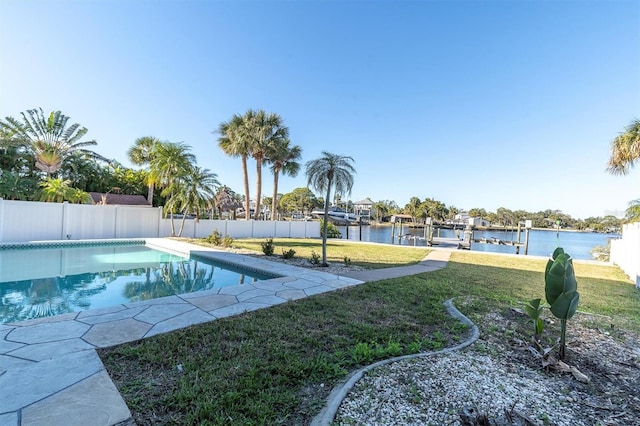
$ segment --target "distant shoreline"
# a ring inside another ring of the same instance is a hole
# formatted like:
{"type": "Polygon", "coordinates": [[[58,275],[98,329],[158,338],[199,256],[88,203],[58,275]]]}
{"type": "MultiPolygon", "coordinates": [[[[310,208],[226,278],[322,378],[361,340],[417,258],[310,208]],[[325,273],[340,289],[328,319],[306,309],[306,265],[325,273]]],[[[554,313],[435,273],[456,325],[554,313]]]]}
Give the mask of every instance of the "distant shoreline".
{"type": "MultiPolygon", "coordinates": [[[[617,233],[605,232],[601,232],[590,230],[566,229],[545,228],[535,227],[531,227],[532,230],[552,232],[561,232],[584,233],[593,233],[604,234],[621,235],[617,233]]],[[[517,230],[517,227],[505,227],[501,226],[481,227],[477,226],[472,229],[480,231],[505,231],[517,230]]],[[[393,223],[387,222],[380,223],[372,221],[369,226],[382,227],[393,226],[393,223]]],[[[418,225],[416,226],[409,223],[402,223],[402,227],[412,227],[421,228],[425,225],[418,225]]],[[[451,229],[451,227],[443,226],[442,229],[451,229]]],[[[440,228],[440,226],[435,225],[434,228],[440,228]]],[[[521,229],[523,231],[526,229],[522,226],[521,229]]]]}

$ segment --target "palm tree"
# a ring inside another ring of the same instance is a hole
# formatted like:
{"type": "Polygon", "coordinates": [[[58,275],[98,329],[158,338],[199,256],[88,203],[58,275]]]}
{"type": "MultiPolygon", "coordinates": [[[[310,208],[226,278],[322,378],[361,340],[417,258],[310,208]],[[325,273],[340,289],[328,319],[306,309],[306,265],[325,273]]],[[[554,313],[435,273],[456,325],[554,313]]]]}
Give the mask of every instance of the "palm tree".
{"type": "Polygon", "coordinates": [[[248,174],[247,163],[247,159],[251,153],[251,139],[248,137],[244,117],[234,114],[232,118],[228,122],[224,122],[219,125],[217,132],[220,136],[218,139],[218,146],[228,155],[232,157],[241,157],[245,197],[245,219],[249,221],[250,203],[250,198],[248,174]]]}
{"type": "Polygon", "coordinates": [[[222,213],[226,211],[234,212],[231,217],[235,219],[235,213],[236,209],[242,206],[242,203],[238,200],[238,196],[229,188],[223,185],[219,190],[215,197],[215,204],[218,211],[218,217],[222,219],[222,213]]]}
{"type": "Polygon", "coordinates": [[[389,206],[383,201],[378,201],[373,204],[372,209],[374,212],[376,222],[382,222],[383,217],[389,214],[390,210],[389,206]]]}
{"type": "Polygon", "coordinates": [[[176,235],[173,226],[173,209],[169,207],[175,207],[175,203],[170,200],[177,192],[178,188],[174,183],[188,174],[192,168],[192,164],[195,164],[195,157],[190,151],[190,146],[183,143],[162,142],[155,144],[149,165],[150,169],[148,179],[164,189],[161,193],[162,196],[167,197],[167,204],[165,207],[165,214],[169,212],[171,220],[171,230],[172,236],[176,235]]]}
{"type": "Polygon", "coordinates": [[[67,127],[68,117],[59,111],[51,112],[47,118],[40,107],[21,113],[23,120],[19,121],[12,117],[6,117],[5,120],[0,120],[0,126],[4,135],[10,135],[12,143],[17,143],[33,153],[36,167],[45,172],[48,177],[57,172],[67,158],[75,152],[80,152],[92,158],[104,161],[109,161],[96,153],[84,148],[98,143],[94,140],[86,141],[80,141],[88,131],[85,127],[81,127],[77,122],[67,127]]]}
{"type": "MultiPolygon", "coordinates": [[[[182,214],[182,219],[180,228],[177,237],[182,235],[187,214],[194,213],[197,222],[200,218],[201,212],[208,209],[212,200],[215,196],[215,190],[220,184],[215,173],[211,173],[208,169],[202,169],[197,166],[192,166],[185,174],[176,178],[166,190],[172,194],[166,206],[170,211],[177,210],[182,214]]],[[[171,226],[174,235],[174,226],[172,221],[171,226]]]]}
{"type": "Polygon", "coordinates": [[[60,203],[64,201],[67,194],[70,188],[70,180],[63,180],[59,178],[56,179],[52,178],[47,178],[39,185],[42,187],[42,191],[40,201],[51,202],[56,202],[60,203]]]}
{"type": "Polygon", "coordinates": [[[637,199],[630,202],[628,207],[626,210],[625,215],[625,219],[629,222],[635,222],[640,221],[640,199],[637,199]]]}
{"type": "Polygon", "coordinates": [[[291,146],[289,139],[279,139],[274,143],[269,152],[267,160],[271,164],[270,168],[274,176],[274,182],[272,202],[271,213],[271,220],[276,221],[278,184],[279,174],[288,175],[294,177],[298,174],[300,167],[298,161],[301,157],[301,153],[302,149],[299,145],[291,146]]]}
{"type": "Polygon", "coordinates": [[[248,130],[251,137],[251,154],[256,161],[256,206],[254,216],[255,220],[259,219],[261,198],[262,182],[262,164],[267,158],[268,154],[273,148],[275,144],[288,138],[289,131],[287,127],[283,125],[282,119],[278,114],[272,113],[267,113],[262,110],[257,111],[249,110],[244,117],[245,124],[248,125],[248,130]]]}
{"type": "Polygon", "coordinates": [[[417,223],[417,219],[421,212],[421,206],[422,202],[420,198],[413,196],[409,201],[404,207],[403,212],[411,216],[413,223],[417,223]]]}
{"type": "Polygon", "coordinates": [[[317,192],[326,192],[324,203],[324,214],[322,242],[322,266],[328,266],[326,260],[326,243],[328,223],[328,214],[332,188],[335,188],[335,192],[345,195],[350,194],[354,179],[355,169],[352,163],[354,162],[353,158],[348,156],[343,156],[323,151],[320,158],[307,162],[305,166],[308,181],[308,185],[313,187],[317,192]]]}
{"type": "MultiPolygon", "coordinates": [[[[136,165],[142,166],[149,165],[153,154],[154,148],[160,142],[156,137],[146,136],[137,139],[132,147],[128,150],[127,154],[131,162],[136,165]]],[[[149,205],[153,205],[153,197],[155,182],[149,180],[147,181],[148,191],[147,201],[149,205]]]]}
{"type": "Polygon", "coordinates": [[[610,174],[619,175],[626,175],[640,158],[640,119],[635,119],[625,128],[625,132],[616,137],[611,143],[611,156],[607,165],[607,170],[610,174]]]}

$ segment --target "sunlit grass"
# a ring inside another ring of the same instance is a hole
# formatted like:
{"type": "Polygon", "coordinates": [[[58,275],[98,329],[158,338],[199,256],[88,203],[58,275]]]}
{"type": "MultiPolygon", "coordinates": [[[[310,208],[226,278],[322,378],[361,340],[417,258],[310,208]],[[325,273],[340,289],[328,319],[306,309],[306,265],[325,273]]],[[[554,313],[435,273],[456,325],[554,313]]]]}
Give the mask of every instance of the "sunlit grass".
{"type": "MultiPolygon", "coordinates": [[[[442,304],[448,297],[471,296],[478,302],[465,304],[466,314],[504,310],[535,297],[544,298],[544,260],[535,258],[454,252],[447,267],[434,272],[364,284],[359,286],[319,295],[162,335],[101,351],[104,363],[120,389],[138,424],[168,423],[173,424],[306,424],[320,410],[331,387],[359,366],[382,358],[419,351],[439,349],[451,345],[467,334],[465,328],[446,314],[442,304]]],[[[618,268],[577,262],[575,266],[581,298],[580,311],[607,316],[607,321],[640,332],[640,293],[618,268]]],[[[367,264],[382,258],[384,264],[402,264],[411,253],[417,253],[412,263],[424,257],[425,251],[403,250],[399,247],[335,242],[330,248],[331,258],[340,260],[346,256],[367,264]]],[[[311,250],[318,250],[319,240],[287,240],[287,245],[276,239],[277,251],[292,248],[302,256],[310,256],[311,250]]],[[[239,240],[236,245],[260,251],[261,240],[239,240]]]]}
{"type": "MultiPolygon", "coordinates": [[[[392,246],[387,245],[363,243],[356,243],[343,240],[329,239],[327,243],[327,262],[332,263],[343,263],[346,256],[350,259],[352,265],[357,265],[369,269],[375,269],[415,264],[424,259],[431,250],[424,247],[392,246]]],[[[274,255],[277,256],[291,249],[295,251],[295,257],[300,258],[310,259],[313,253],[321,256],[322,244],[321,239],[301,239],[273,238],[275,248],[274,255]]],[[[239,248],[253,251],[257,253],[262,253],[261,244],[267,240],[266,239],[236,239],[233,243],[233,248],[239,248]]],[[[189,239],[188,242],[207,245],[202,239],[189,239]]]]}

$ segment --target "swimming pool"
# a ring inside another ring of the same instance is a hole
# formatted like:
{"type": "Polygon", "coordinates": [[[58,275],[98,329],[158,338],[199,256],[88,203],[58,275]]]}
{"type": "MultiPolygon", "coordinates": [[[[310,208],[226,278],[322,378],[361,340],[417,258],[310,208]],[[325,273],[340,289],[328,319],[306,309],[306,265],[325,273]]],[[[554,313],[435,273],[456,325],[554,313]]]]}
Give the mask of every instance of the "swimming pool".
{"type": "Polygon", "coordinates": [[[0,247],[0,323],[5,323],[111,306],[168,296],[218,288],[274,278],[274,275],[254,270],[246,270],[230,264],[221,263],[199,256],[186,257],[149,248],[142,241],[108,243],[17,245],[0,247]]]}

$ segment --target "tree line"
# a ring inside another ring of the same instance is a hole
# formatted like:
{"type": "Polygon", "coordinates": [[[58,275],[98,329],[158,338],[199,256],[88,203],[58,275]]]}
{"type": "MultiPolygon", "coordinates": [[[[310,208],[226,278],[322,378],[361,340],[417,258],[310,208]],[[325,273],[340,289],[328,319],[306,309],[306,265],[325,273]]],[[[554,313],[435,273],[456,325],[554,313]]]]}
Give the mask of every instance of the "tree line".
{"type": "MultiPolygon", "coordinates": [[[[88,202],[88,192],[115,193],[144,195],[150,205],[164,206],[165,213],[211,217],[220,216],[223,211],[235,212],[241,205],[246,219],[261,219],[261,205],[269,206],[271,220],[297,212],[307,213],[328,205],[330,189],[335,188],[333,202],[337,203],[349,193],[355,172],[352,158],[323,152],[321,164],[333,166],[342,173],[329,189],[309,176],[322,175],[325,180],[327,170],[312,167],[313,162],[306,162],[308,186],[283,194],[278,193],[279,176],[297,176],[301,168],[302,148],[290,141],[288,128],[278,114],[257,110],[249,110],[243,114],[234,114],[230,119],[219,124],[214,133],[220,149],[228,156],[240,159],[240,171],[243,176],[243,195],[220,183],[216,173],[199,167],[189,144],[164,141],[152,136],[145,136],[136,140],[127,153],[129,160],[142,169],[130,169],[89,149],[98,143],[84,138],[89,130],[76,123],[70,125],[69,118],[58,110],[47,115],[40,108],[21,112],[21,120],[10,117],[0,120],[0,197],[13,200],[33,200],[83,203],[88,202]],[[273,193],[269,196],[262,196],[262,166],[268,166],[273,178],[273,193]],[[248,178],[248,162],[253,160],[256,172],[255,188],[251,191],[248,178]],[[324,197],[316,195],[309,187],[321,193],[324,197]],[[250,200],[256,200],[252,210],[250,200]]],[[[478,207],[467,210],[468,215],[502,226],[512,226],[525,219],[532,220],[535,227],[556,227],[607,231],[619,228],[621,221],[613,216],[593,217],[581,220],[557,210],[530,212],[502,207],[493,212],[478,207]]],[[[382,222],[392,214],[406,214],[419,221],[429,217],[438,221],[454,220],[464,210],[430,198],[413,197],[402,208],[390,199],[374,202],[371,211],[373,220],[382,222]]],[[[627,175],[640,157],[640,121],[635,120],[611,142],[611,156],[607,165],[610,174],[627,175]]],[[[624,221],[640,221],[640,199],[630,202],[624,221]]],[[[354,208],[347,201],[343,207],[354,208]]]]}

